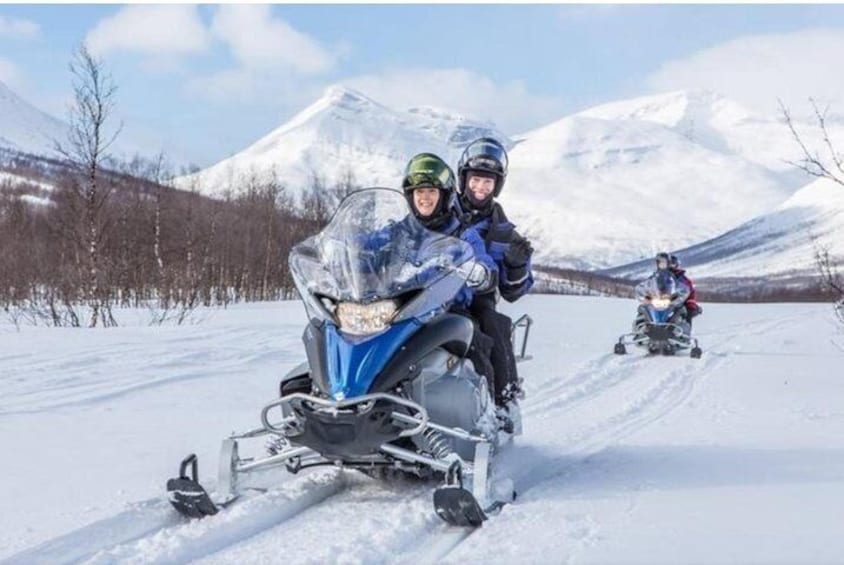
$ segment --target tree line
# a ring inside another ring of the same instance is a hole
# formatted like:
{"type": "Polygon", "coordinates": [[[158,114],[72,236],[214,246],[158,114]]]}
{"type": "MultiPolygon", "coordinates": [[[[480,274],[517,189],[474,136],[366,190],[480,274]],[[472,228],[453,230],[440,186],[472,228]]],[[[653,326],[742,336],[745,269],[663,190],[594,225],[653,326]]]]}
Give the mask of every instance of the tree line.
{"type": "Polygon", "coordinates": [[[56,185],[47,204],[29,204],[19,191],[0,188],[0,307],[16,321],[75,326],[115,325],[114,307],[148,307],[153,323],[174,319],[181,323],[198,306],[226,305],[233,302],[293,298],[295,291],[286,260],[292,245],[320,231],[344,194],[355,188],[350,183],[327,188],[317,181],[305,189],[298,202],[283,183],[274,179],[243,178],[239,189],[223,199],[209,199],[198,192],[172,189],[154,179],[162,173],[158,164],[137,160],[123,166],[126,172],[100,174],[97,194],[87,193],[77,172],[70,168],[53,179],[56,185]]]}
{"type": "Polygon", "coordinates": [[[74,97],[68,140],[57,144],[60,158],[53,160],[17,158],[5,160],[5,169],[27,179],[47,173],[55,188],[49,192],[36,184],[0,187],[0,306],[14,322],[63,326],[116,326],[115,307],[147,307],[152,322],[184,322],[198,305],[213,306],[242,301],[293,298],[295,291],[286,256],[294,244],[320,231],[341,199],[355,188],[351,173],[331,188],[315,174],[308,187],[297,187],[298,199],[282,180],[266,176],[241,178],[225,198],[215,200],[202,195],[197,185],[188,190],[171,189],[163,156],[154,161],[137,158],[127,163],[114,160],[108,150],[120,130],[109,123],[116,89],[101,64],[82,47],[73,59],[74,97]],[[34,193],[47,203],[33,204],[22,196],[34,193]]]}

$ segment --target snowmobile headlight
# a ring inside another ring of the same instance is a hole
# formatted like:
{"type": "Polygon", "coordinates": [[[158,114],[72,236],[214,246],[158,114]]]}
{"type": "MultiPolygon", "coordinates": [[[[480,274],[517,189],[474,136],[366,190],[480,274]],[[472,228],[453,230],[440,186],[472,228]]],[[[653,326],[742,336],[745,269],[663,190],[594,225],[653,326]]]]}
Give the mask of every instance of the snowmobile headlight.
{"type": "Polygon", "coordinates": [[[347,333],[357,335],[367,335],[377,333],[386,329],[397,310],[399,304],[394,300],[383,300],[367,304],[360,304],[348,302],[342,302],[337,306],[336,314],[341,330],[347,333]]]}
{"type": "Polygon", "coordinates": [[[661,297],[653,298],[651,303],[654,308],[658,310],[664,310],[668,308],[671,302],[670,297],[661,296],[661,297]]]}

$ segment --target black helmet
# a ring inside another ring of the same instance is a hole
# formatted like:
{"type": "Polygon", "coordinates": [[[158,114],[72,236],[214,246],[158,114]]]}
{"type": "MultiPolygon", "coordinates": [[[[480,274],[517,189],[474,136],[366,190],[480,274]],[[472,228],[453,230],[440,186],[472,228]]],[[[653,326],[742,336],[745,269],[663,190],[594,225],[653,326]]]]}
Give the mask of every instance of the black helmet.
{"type": "Polygon", "coordinates": [[[657,270],[661,270],[668,269],[671,265],[670,255],[666,252],[658,252],[655,257],[655,261],[657,270]]]}
{"type": "Polygon", "coordinates": [[[669,263],[671,268],[674,269],[678,269],[681,267],[681,263],[679,258],[675,255],[671,254],[669,258],[669,263]]]}
{"type": "Polygon", "coordinates": [[[506,180],[508,168],[508,158],[506,150],[500,142],[490,137],[484,137],[471,142],[462,153],[458,165],[458,179],[459,185],[458,189],[461,195],[465,192],[467,180],[467,173],[472,172],[483,173],[494,176],[495,180],[494,198],[499,196],[506,180]]]}
{"type": "Polygon", "coordinates": [[[406,167],[402,183],[402,188],[409,205],[414,214],[421,223],[432,230],[441,226],[452,212],[455,195],[455,177],[451,168],[437,155],[430,153],[420,153],[411,158],[406,167]],[[439,188],[440,196],[437,207],[429,217],[421,217],[414,206],[413,197],[413,191],[417,188],[427,188],[439,188]]]}

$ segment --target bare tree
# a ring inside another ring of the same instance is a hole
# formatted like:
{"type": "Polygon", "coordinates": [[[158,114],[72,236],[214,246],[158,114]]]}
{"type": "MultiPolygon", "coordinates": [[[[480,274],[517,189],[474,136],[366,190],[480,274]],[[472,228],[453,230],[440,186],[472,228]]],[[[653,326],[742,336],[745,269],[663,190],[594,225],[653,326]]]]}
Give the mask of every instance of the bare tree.
{"type": "Polygon", "coordinates": [[[103,166],[109,151],[121,128],[109,133],[108,126],[114,106],[117,88],[109,74],[105,72],[101,62],[92,56],[84,44],[78,48],[69,66],[73,77],[73,101],[70,111],[70,127],[66,146],[60,144],[57,148],[76,173],[69,185],[73,207],[82,212],[71,224],[73,228],[69,234],[78,248],[76,255],[78,270],[85,288],[85,301],[90,309],[89,327],[95,327],[101,320],[104,326],[114,324],[100,250],[108,228],[104,210],[113,189],[112,183],[103,177],[103,166]]]}
{"type": "Polygon", "coordinates": [[[837,317],[842,324],[844,324],[844,281],[837,271],[837,267],[831,259],[829,253],[829,247],[822,245],[815,241],[814,247],[815,251],[815,260],[818,271],[821,275],[821,284],[824,291],[832,293],[835,303],[834,310],[837,317]]]}
{"type": "Polygon", "coordinates": [[[813,98],[809,99],[823,142],[825,156],[822,156],[819,150],[809,148],[803,138],[797,131],[790,112],[781,100],[778,100],[781,112],[794,139],[801,149],[803,156],[799,161],[786,160],[788,163],[814,177],[825,178],[844,186],[844,161],[841,154],[837,152],[835,147],[830,137],[827,122],[827,118],[830,108],[828,104],[822,111],[813,98]]]}
{"type": "MultiPolygon", "coordinates": [[[[827,118],[830,109],[829,104],[821,110],[813,98],[809,99],[821,135],[825,156],[816,149],[810,149],[796,129],[790,113],[780,99],[779,105],[787,126],[803,154],[803,158],[798,161],[786,161],[799,169],[814,177],[828,179],[844,187],[844,160],[831,139],[827,123],[827,118]]],[[[820,276],[822,290],[833,294],[835,315],[844,325],[844,283],[838,275],[835,261],[830,257],[829,246],[820,243],[815,237],[811,235],[815,254],[815,265],[820,276]]]]}

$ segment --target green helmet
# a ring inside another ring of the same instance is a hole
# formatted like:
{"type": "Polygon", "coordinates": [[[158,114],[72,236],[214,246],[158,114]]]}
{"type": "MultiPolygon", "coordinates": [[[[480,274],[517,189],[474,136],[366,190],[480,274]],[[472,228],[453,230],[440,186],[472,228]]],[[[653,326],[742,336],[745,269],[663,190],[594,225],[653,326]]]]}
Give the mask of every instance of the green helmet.
{"type": "Polygon", "coordinates": [[[405,169],[402,186],[406,198],[414,214],[426,227],[435,228],[441,226],[452,212],[453,205],[456,192],[456,183],[455,176],[451,168],[437,155],[430,153],[420,153],[411,158],[405,169]],[[413,204],[413,191],[417,188],[435,188],[440,190],[440,197],[437,207],[431,216],[426,218],[420,217],[413,204]]]}

